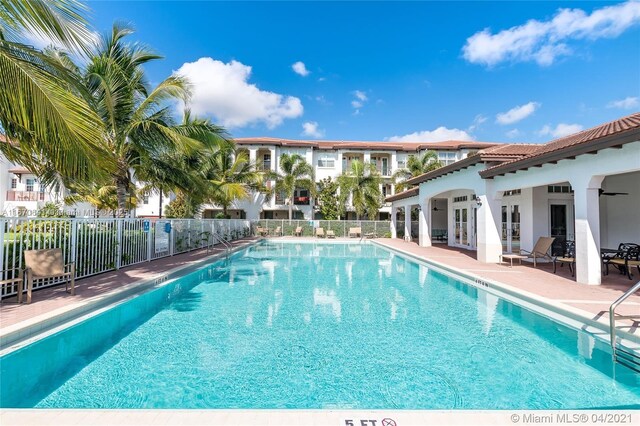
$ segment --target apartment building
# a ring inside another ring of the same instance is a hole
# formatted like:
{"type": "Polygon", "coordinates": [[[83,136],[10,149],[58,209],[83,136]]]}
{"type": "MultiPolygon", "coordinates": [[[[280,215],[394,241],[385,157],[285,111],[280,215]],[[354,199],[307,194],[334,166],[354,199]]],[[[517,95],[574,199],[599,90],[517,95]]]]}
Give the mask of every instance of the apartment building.
{"type": "MultiPolygon", "coordinates": [[[[465,158],[471,153],[496,145],[495,143],[460,141],[447,141],[428,143],[370,142],[350,141],[310,141],[260,137],[258,138],[235,138],[238,147],[248,150],[250,159],[259,163],[266,169],[279,170],[278,160],[282,154],[300,154],[308,163],[313,165],[316,181],[329,177],[334,179],[350,168],[353,161],[357,160],[374,164],[383,178],[380,190],[385,197],[395,194],[392,182],[392,176],[395,171],[405,167],[410,156],[419,155],[428,150],[434,150],[443,164],[447,165],[465,158]]],[[[279,193],[267,200],[260,194],[254,194],[251,199],[238,201],[229,212],[232,218],[264,219],[288,219],[289,209],[284,198],[279,193]]],[[[295,191],[293,210],[294,219],[318,219],[319,215],[307,190],[301,188],[295,191]]],[[[205,206],[203,217],[213,217],[222,210],[214,206],[205,206]]],[[[383,220],[388,219],[391,211],[390,203],[381,208],[378,219],[383,220]]],[[[351,206],[347,206],[347,219],[355,219],[355,213],[351,206]]]]}

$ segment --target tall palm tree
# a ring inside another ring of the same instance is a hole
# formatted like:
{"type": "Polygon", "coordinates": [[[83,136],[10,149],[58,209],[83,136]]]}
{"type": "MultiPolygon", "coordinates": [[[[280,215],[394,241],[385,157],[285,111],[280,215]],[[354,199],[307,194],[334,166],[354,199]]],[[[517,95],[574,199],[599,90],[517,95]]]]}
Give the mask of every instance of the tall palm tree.
{"type": "Polygon", "coordinates": [[[249,160],[249,154],[244,150],[239,150],[232,146],[226,146],[210,154],[204,166],[204,175],[210,186],[209,200],[223,208],[223,213],[226,218],[228,209],[236,200],[248,199],[252,192],[263,191],[263,173],[259,171],[256,163],[249,160]]]}
{"type": "Polygon", "coordinates": [[[52,58],[24,42],[25,35],[37,36],[67,47],[79,54],[86,48],[92,38],[83,15],[87,10],[85,5],[77,0],[0,0],[0,127],[10,143],[0,143],[0,150],[11,160],[19,163],[37,173],[44,167],[55,170],[56,174],[78,179],[93,178],[102,167],[99,143],[102,124],[82,94],[84,90],[81,79],[52,58]]]}
{"type": "Polygon", "coordinates": [[[374,164],[354,160],[351,164],[350,168],[337,178],[340,190],[340,197],[344,203],[351,194],[352,199],[352,203],[358,219],[367,214],[371,220],[374,220],[382,204],[382,197],[380,189],[381,178],[374,164]]]}
{"type": "Polygon", "coordinates": [[[315,185],[313,177],[313,168],[300,154],[291,154],[283,153],[279,159],[279,171],[269,173],[269,178],[276,181],[274,188],[274,193],[281,193],[285,195],[285,202],[289,207],[289,220],[293,219],[293,207],[295,191],[298,188],[307,189],[313,197],[315,190],[315,185]]]}
{"type": "Polygon", "coordinates": [[[396,191],[401,191],[408,189],[407,180],[439,168],[444,165],[438,160],[438,155],[435,151],[429,150],[418,156],[409,156],[405,168],[399,169],[392,176],[396,187],[396,191]]]}
{"type": "Polygon", "coordinates": [[[188,82],[181,76],[171,76],[152,89],[146,82],[142,66],[160,57],[142,45],[125,43],[124,39],[132,33],[132,29],[115,24],[110,32],[97,44],[83,73],[91,105],[101,118],[104,130],[100,138],[107,155],[107,160],[114,166],[110,175],[117,190],[118,208],[124,213],[127,189],[132,181],[132,173],[144,175],[145,164],[152,164],[156,160],[178,151],[192,153],[226,139],[222,129],[205,121],[193,120],[177,125],[172,116],[171,103],[177,101],[188,102],[189,95],[188,82]]]}
{"type": "MultiPolygon", "coordinates": [[[[118,207],[116,187],[110,184],[89,183],[71,185],[68,189],[73,192],[64,199],[65,204],[70,205],[82,202],[90,203],[95,208],[95,217],[98,217],[100,211],[104,210],[113,212],[114,218],[118,207]]],[[[127,198],[127,208],[135,208],[137,204],[136,189],[133,185],[129,189],[129,195],[127,198]]]]}

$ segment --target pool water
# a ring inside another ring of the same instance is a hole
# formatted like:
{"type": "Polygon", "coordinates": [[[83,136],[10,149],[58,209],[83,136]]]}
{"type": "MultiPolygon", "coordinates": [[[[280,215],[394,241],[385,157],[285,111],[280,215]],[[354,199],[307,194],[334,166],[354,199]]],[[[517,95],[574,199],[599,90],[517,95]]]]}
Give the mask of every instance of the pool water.
{"type": "Polygon", "coordinates": [[[640,407],[640,377],[624,367],[613,365],[606,344],[583,331],[574,330],[372,244],[302,244],[270,242],[254,246],[178,280],[177,285],[139,297],[107,314],[88,321],[97,324],[78,326],[3,357],[1,364],[3,375],[13,368],[22,368],[22,375],[41,375],[19,384],[3,385],[2,406],[101,408],[256,408],[499,409],[618,408],[640,407]],[[32,374],[25,364],[56,362],[55,369],[32,374]],[[125,325],[106,334],[111,323],[125,325]]]}

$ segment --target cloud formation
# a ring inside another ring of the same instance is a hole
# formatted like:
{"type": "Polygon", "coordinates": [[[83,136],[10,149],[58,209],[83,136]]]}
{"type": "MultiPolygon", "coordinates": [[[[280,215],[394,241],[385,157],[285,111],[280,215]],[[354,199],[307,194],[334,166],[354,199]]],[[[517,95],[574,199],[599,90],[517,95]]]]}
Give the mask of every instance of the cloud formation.
{"type": "Polygon", "coordinates": [[[368,97],[365,92],[358,90],[354,90],[356,91],[352,92],[355,98],[351,101],[351,105],[355,110],[354,114],[359,114],[360,110],[368,100],[368,97]]]}
{"type": "Polygon", "coordinates": [[[549,66],[559,57],[573,53],[569,43],[575,40],[595,40],[601,38],[615,38],[632,26],[640,23],[640,2],[631,0],[624,3],[600,8],[589,14],[580,9],[559,9],[551,19],[546,21],[530,20],[524,24],[494,33],[488,27],[470,36],[463,48],[463,56],[467,61],[491,67],[503,62],[535,62],[542,66],[549,66]]]}
{"type": "Polygon", "coordinates": [[[323,130],[319,129],[319,126],[317,122],[311,121],[307,121],[309,122],[305,122],[302,124],[303,130],[302,135],[307,136],[309,136],[315,138],[319,138],[323,137],[325,133],[323,130]]]}
{"type": "Polygon", "coordinates": [[[640,103],[638,97],[628,97],[623,99],[619,100],[612,101],[607,104],[607,108],[630,109],[637,107],[640,103]]]}
{"type": "Polygon", "coordinates": [[[532,114],[542,105],[537,102],[529,102],[529,103],[515,107],[506,112],[502,113],[498,113],[496,116],[496,122],[503,125],[507,125],[515,123],[520,121],[532,114]]]}
{"type": "Polygon", "coordinates": [[[298,74],[304,77],[309,75],[311,73],[307,69],[304,63],[300,61],[296,61],[292,66],[293,71],[298,74]]]}
{"type": "Polygon", "coordinates": [[[384,139],[388,141],[399,142],[434,142],[450,140],[471,141],[475,139],[470,134],[463,130],[455,128],[451,129],[441,126],[431,131],[427,130],[419,131],[401,136],[392,136],[384,139]]]}
{"type": "Polygon", "coordinates": [[[194,62],[184,63],[175,73],[187,77],[192,85],[192,96],[189,106],[194,114],[202,116],[213,116],[219,124],[231,129],[258,123],[263,123],[270,129],[277,127],[286,119],[296,118],[303,114],[303,106],[299,98],[262,90],[255,85],[248,82],[251,75],[252,68],[237,61],[233,60],[227,63],[207,57],[203,57],[194,62]]]}
{"type": "Polygon", "coordinates": [[[573,134],[583,130],[583,126],[579,124],[574,124],[560,123],[554,128],[549,125],[546,125],[537,133],[542,136],[547,136],[549,135],[555,138],[559,138],[573,134]]]}

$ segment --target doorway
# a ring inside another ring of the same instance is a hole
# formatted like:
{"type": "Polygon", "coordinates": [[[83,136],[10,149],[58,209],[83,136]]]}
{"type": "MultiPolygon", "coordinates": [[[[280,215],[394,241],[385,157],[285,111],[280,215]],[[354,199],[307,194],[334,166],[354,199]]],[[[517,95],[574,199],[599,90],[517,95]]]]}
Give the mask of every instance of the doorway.
{"type": "Polygon", "coordinates": [[[502,218],[501,223],[502,244],[503,252],[508,253],[519,253],[520,249],[520,208],[519,204],[509,203],[502,206],[501,215],[502,218]]]}
{"type": "Polygon", "coordinates": [[[469,245],[468,240],[468,208],[463,208],[459,207],[454,209],[454,243],[458,245],[467,246],[469,245]]]}
{"type": "Polygon", "coordinates": [[[555,238],[551,250],[553,255],[562,255],[564,251],[565,243],[567,240],[574,241],[574,222],[573,203],[568,201],[550,201],[549,220],[549,235],[555,238]]]}

